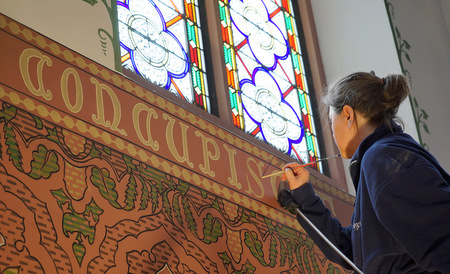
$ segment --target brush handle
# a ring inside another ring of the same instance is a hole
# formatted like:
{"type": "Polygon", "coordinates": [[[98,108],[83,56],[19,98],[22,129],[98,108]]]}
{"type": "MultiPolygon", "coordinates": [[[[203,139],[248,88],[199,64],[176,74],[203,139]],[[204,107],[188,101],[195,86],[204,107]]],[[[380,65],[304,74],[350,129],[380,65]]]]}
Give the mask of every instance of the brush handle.
{"type": "MultiPolygon", "coordinates": [[[[317,163],[323,161],[338,157],[340,156],[340,154],[336,154],[338,155],[335,155],[320,159],[309,163],[303,164],[296,166],[297,167],[303,167],[317,163]]],[[[286,170],[282,170],[268,175],[266,175],[260,178],[266,178],[283,174],[285,171],[286,170]]]]}

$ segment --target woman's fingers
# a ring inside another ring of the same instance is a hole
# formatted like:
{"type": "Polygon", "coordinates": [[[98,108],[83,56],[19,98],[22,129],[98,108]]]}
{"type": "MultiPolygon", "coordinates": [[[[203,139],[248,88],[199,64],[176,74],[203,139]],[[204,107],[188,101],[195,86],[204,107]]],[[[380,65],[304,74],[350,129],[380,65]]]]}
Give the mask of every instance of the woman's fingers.
{"type": "Polygon", "coordinates": [[[288,167],[289,168],[284,168],[284,172],[281,177],[282,180],[295,180],[295,175],[292,169],[288,167]]]}
{"type": "Polygon", "coordinates": [[[288,180],[289,182],[290,189],[294,189],[301,186],[309,181],[309,173],[306,169],[302,167],[297,163],[288,163],[283,169],[286,171],[282,174],[281,179],[284,180],[288,180]]]}

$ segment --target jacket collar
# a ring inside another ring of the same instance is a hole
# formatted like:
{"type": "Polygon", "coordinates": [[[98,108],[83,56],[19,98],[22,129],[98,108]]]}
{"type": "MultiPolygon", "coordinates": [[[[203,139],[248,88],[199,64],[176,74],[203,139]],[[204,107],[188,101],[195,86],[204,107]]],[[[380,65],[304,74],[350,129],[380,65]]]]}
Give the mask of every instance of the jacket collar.
{"type": "Polygon", "coordinates": [[[402,128],[397,124],[391,120],[391,126],[390,128],[385,125],[384,124],[375,129],[375,131],[364,139],[359,146],[351,159],[349,168],[351,177],[356,191],[358,189],[359,181],[360,167],[362,159],[365,153],[375,142],[389,134],[395,133],[399,133],[403,132],[402,128]]]}

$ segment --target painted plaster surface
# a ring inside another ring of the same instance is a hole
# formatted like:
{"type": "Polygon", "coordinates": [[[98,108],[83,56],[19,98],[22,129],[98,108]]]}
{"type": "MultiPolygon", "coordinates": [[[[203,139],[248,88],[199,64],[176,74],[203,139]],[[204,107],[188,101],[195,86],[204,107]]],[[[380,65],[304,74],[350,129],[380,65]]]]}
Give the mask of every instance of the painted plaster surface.
{"type": "MultiPolygon", "coordinates": [[[[290,214],[280,208],[276,202],[277,178],[262,181],[261,174],[279,169],[283,162],[257,147],[175,105],[117,73],[89,60],[0,14],[1,65],[0,70],[0,273],[20,273],[260,273],[264,271],[272,273],[345,273],[342,269],[327,260],[290,214]]],[[[352,197],[313,177],[313,182],[331,209],[342,203],[350,208],[352,197]]]]}

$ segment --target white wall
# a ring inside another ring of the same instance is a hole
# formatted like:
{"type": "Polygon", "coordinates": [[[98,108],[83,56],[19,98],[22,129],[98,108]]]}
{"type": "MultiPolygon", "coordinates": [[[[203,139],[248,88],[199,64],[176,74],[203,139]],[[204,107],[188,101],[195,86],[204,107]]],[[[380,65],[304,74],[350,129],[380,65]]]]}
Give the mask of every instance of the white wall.
{"type": "Polygon", "coordinates": [[[403,67],[410,73],[412,82],[412,94],[418,102],[419,108],[424,110],[428,115],[428,119],[423,120],[428,128],[429,134],[420,128],[421,137],[423,142],[446,170],[450,173],[450,146],[448,141],[450,136],[450,54],[450,0],[430,0],[426,1],[416,0],[391,0],[394,10],[394,24],[398,29],[402,39],[407,41],[410,47],[407,51],[410,61],[403,58],[403,67]]]}
{"type": "Polygon", "coordinates": [[[114,70],[114,57],[112,45],[110,40],[101,38],[98,33],[98,29],[104,29],[112,35],[112,26],[110,18],[104,4],[100,1],[93,5],[81,0],[76,1],[72,0],[0,0],[0,12],[13,19],[68,47],[77,52],[114,70]],[[105,48],[102,42],[107,43],[105,48]]]}
{"type": "MultiPolygon", "coordinates": [[[[401,67],[397,56],[396,49],[384,1],[380,0],[363,1],[357,0],[311,0],[323,64],[327,81],[330,82],[339,77],[358,71],[364,71],[368,72],[372,70],[379,76],[385,76],[390,73],[401,73],[401,67]]],[[[417,133],[409,99],[402,104],[398,114],[405,123],[405,131],[410,134],[417,140],[417,133]]],[[[347,180],[350,192],[355,191],[348,175],[348,160],[344,160],[344,165],[347,172],[347,180]]]]}

